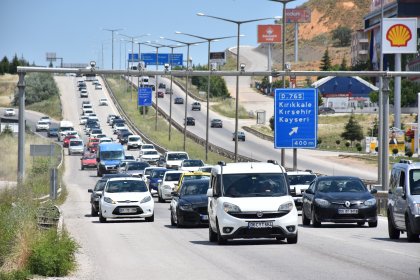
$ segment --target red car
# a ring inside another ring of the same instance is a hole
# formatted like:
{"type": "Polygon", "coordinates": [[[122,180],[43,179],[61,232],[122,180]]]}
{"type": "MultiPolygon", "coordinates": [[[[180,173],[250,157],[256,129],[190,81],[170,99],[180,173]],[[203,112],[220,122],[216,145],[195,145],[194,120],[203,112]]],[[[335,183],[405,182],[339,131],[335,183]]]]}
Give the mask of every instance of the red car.
{"type": "Polygon", "coordinates": [[[97,138],[89,138],[88,143],[86,145],[87,150],[91,151],[92,152],[96,152],[97,146],[99,143],[99,139],[97,138]]]}
{"type": "Polygon", "coordinates": [[[70,140],[70,139],[75,138],[77,137],[74,135],[69,135],[65,136],[65,137],[63,141],[63,147],[68,148],[70,140]]]}
{"type": "Polygon", "coordinates": [[[94,153],[85,153],[81,158],[81,170],[83,170],[86,168],[95,168],[97,167],[96,154],[94,153]]]}
{"type": "Polygon", "coordinates": [[[96,153],[98,148],[99,142],[92,142],[88,150],[92,153],[96,153]]]}
{"type": "Polygon", "coordinates": [[[157,93],[159,98],[164,98],[164,91],[162,90],[158,90],[158,92],[157,93]]]}

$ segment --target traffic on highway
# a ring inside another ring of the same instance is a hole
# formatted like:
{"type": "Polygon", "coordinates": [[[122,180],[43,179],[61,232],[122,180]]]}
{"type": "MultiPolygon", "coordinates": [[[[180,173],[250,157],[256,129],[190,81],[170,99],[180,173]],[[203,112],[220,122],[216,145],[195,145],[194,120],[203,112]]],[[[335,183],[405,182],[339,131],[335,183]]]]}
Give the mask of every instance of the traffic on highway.
{"type": "MultiPolygon", "coordinates": [[[[175,275],[178,279],[185,272],[184,264],[196,267],[202,272],[194,272],[186,278],[210,278],[211,273],[224,279],[243,278],[273,279],[287,267],[286,278],[315,279],[332,276],[346,278],[350,269],[356,277],[367,279],[412,279],[418,272],[420,259],[418,212],[413,211],[410,224],[401,223],[398,206],[389,210],[396,215],[388,215],[388,220],[378,215],[374,189],[368,189],[358,176],[346,174],[339,176],[319,176],[309,171],[288,172],[274,160],[258,153],[260,162],[238,163],[220,163],[209,166],[201,159],[191,159],[185,151],[161,151],[137,134],[120,115],[113,103],[101,104],[100,99],[112,100],[107,87],[95,91],[95,83],[105,84],[100,76],[94,82],[85,80],[88,97],[80,97],[79,86],[84,78],[59,75],[56,79],[62,93],[64,120],[54,126],[56,130],[46,130],[49,136],[68,143],[66,150],[66,170],[65,179],[70,189],[68,201],[63,207],[67,226],[81,244],[81,252],[78,257],[80,265],[78,272],[96,279],[134,279],[131,273],[159,279],[175,275]],[[139,250],[150,256],[143,259],[141,272],[135,268],[139,250]],[[156,261],[171,264],[167,269],[156,269],[156,261]],[[286,266],[277,260],[286,257],[290,260],[286,266]],[[332,268],[320,269],[319,263],[328,264],[332,268]],[[117,259],[110,256],[111,250],[113,255],[126,256],[117,259]]],[[[225,137],[224,143],[232,143],[232,134],[229,121],[224,121],[222,129],[213,129],[222,132],[209,139],[225,137]]],[[[205,123],[199,114],[207,109],[203,106],[193,112],[196,122],[205,123]]],[[[176,122],[183,124],[183,107],[173,115],[176,122]]],[[[198,134],[202,133],[204,125],[188,127],[198,134]]],[[[248,134],[244,144],[253,141],[262,143],[248,134]]],[[[420,191],[415,188],[406,193],[414,196],[420,191]]],[[[174,86],[174,100],[181,92],[174,86]]],[[[164,110],[168,104],[161,101],[160,105],[164,110]]],[[[187,105],[191,111],[194,99],[187,105]]],[[[221,118],[215,113],[214,119],[221,118]]],[[[162,83],[168,82],[161,78],[162,83]]]]}

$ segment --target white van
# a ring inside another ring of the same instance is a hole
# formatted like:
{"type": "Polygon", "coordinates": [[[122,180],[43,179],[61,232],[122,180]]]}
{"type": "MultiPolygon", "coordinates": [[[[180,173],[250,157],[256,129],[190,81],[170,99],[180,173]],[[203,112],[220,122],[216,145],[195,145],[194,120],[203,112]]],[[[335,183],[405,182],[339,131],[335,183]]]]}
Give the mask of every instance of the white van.
{"type": "Polygon", "coordinates": [[[58,132],[58,141],[63,141],[63,140],[68,133],[70,131],[74,131],[74,127],[73,123],[69,121],[63,120],[64,121],[60,121],[58,132]]]}
{"type": "Polygon", "coordinates": [[[141,76],[140,79],[139,83],[142,85],[149,85],[149,77],[147,76],[141,76]]]}
{"type": "Polygon", "coordinates": [[[227,163],[221,162],[217,165],[213,166],[210,179],[210,187],[207,192],[209,199],[208,205],[209,221],[209,242],[217,242],[224,245],[229,239],[248,238],[275,238],[280,241],[287,239],[287,243],[292,244],[298,243],[298,213],[289,190],[285,169],[274,161],[265,163],[259,162],[227,163]]]}
{"type": "Polygon", "coordinates": [[[180,166],[182,161],[186,159],[189,159],[189,156],[187,152],[181,151],[166,151],[164,155],[164,159],[166,167],[166,168],[171,169],[175,169],[177,170],[180,166]]]}

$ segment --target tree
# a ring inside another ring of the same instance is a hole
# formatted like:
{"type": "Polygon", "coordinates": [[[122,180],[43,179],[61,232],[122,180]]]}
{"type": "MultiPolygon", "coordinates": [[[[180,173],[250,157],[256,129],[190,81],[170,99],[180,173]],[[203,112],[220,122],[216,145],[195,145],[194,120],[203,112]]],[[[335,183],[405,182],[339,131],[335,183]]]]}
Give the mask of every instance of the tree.
{"type": "Polygon", "coordinates": [[[16,74],[17,72],[17,66],[19,66],[19,60],[16,54],[15,55],[12,60],[12,61],[9,65],[9,73],[12,74],[16,74]]]}
{"type": "Polygon", "coordinates": [[[274,116],[272,116],[269,120],[269,124],[272,131],[274,131],[274,116]]]}
{"type": "Polygon", "coordinates": [[[352,113],[347,124],[346,124],[344,128],[344,132],[341,135],[342,138],[351,142],[351,144],[355,141],[359,141],[363,139],[363,131],[361,126],[355,118],[353,113],[352,113]]]}
{"type": "Polygon", "coordinates": [[[332,36],[333,40],[337,40],[337,44],[336,45],[340,47],[345,47],[350,45],[351,41],[351,29],[347,27],[341,27],[341,26],[332,31],[332,36]]]}
{"type": "MultiPolygon", "coordinates": [[[[401,106],[403,107],[411,105],[416,105],[417,99],[417,93],[420,92],[420,85],[406,78],[403,78],[401,82],[401,106]]],[[[390,87],[389,100],[390,104],[394,104],[394,81],[392,78],[390,82],[390,87]]],[[[369,95],[370,100],[374,103],[378,102],[378,92],[371,92],[369,95]]]]}
{"type": "Polygon", "coordinates": [[[340,71],[344,71],[348,70],[346,58],[344,56],[343,58],[340,65],[339,69],[340,71]]]}
{"type": "Polygon", "coordinates": [[[319,92],[318,93],[318,106],[322,106],[323,104],[322,94],[319,92]]]}
{"type": "Polygon", "coordinates": [[[378,135],[378,129],[379,131],[378,124],[378,120],[379,119],[375,118],[373,123],[373,127],[369,128],[368,131],[369,136],[377,137],[378,135]]]}
{"type": "Polygon", "coordinates": [[[7,57],[5,56],[4,56],[0,63],[0,75],[2,75],[6,73],[8,73],[9,67],[9,61],[7,57]]]}
{"type": "MultiPolygon", "coordinates": [[[[25,93],[26,95],[25,104],[27,105],[45,100],[55,95],[59,96],[59,91],[52,74],[46,73],[29,73],[25,81],[26,83],[25,93]]],[[[16,94],[13,102],[14,106],[18,104],[18,94],[16,94]]]]}
{"type": "Polygon", "coordinates": [[[324,53],[323,58],[322,56],[320,70],[323,71],[328,71],[330,70],[332,66],[328,48],[327,48],[324,53]]]}

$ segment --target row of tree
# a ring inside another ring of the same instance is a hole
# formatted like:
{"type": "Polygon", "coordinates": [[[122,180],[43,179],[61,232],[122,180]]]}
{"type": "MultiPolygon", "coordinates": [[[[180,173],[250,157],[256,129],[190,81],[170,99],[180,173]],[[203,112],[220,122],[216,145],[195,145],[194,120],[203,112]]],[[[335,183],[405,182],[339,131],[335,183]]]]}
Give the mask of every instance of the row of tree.
{"type": "MultiPolygon", "coordinates": [[[[26,85],[25,90],[25,104],[28,105],[46,100],[53,96],[59,95],[59,90],[55,81],[52,74],[48,73],[30,73],[26,76],[25,81],[26,85]]],[[[17,107],[19,100],[18,93],[16,93],[13,100],[12,104],[17,107]]]]}
{"type": "Polygon", "coordinates": [[[10,60],[5,55],[3,58],[0,62],[0,75],[3,75],[7,73],[12,74],[16,74],[17,72],[17,67],[20,66],[29,66],[29,64],[24,58],[20,58],[20,60],[15,53],[15,55],[10,62],[10,60]]]}

